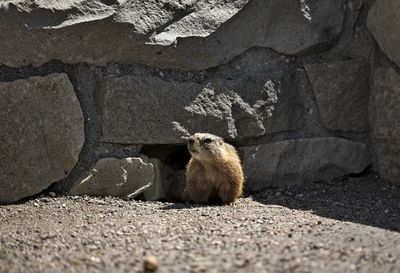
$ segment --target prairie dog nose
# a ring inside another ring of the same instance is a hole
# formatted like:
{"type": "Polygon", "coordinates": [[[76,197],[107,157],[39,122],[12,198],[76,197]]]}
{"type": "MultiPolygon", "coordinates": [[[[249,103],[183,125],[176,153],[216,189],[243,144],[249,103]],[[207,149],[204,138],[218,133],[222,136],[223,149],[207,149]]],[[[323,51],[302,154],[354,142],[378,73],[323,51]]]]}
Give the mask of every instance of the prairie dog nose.
{"type": "Polygon", "coordinates": [[[194,137],[189,137],[188,140],[188,144],[192,145],[193,144],[195,143],[194,137]]]}

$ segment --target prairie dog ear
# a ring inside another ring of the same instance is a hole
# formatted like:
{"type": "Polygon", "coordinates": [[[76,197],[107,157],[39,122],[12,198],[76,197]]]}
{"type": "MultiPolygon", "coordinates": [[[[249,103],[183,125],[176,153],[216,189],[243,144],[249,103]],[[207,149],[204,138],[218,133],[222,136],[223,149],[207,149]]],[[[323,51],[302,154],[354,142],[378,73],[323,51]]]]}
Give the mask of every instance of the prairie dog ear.
{"type": "Polygon", "coordinates": [[[217,142],[219,145],[223,145],[224,141],[222,138],[219,138],[217,141],[217,142]]]}

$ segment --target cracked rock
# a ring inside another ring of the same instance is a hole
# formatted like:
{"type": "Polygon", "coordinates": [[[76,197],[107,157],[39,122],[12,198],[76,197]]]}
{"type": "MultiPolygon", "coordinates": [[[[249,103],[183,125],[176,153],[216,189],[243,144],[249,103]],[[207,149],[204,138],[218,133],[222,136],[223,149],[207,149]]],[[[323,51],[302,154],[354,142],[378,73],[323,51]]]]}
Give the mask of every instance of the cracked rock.
{"type": "Polygon", "coordinates": [[[359,173],[366,169],[370,163],[370,158],[368,148],[366,144],[334,137],[329,137],[325,138],[312,138],[306,139],[288,140],[255,146],[243,147],[239,149],[243,156],[243,165],[246,181],[246,191],[256,191],[264,188],[273,186],[283,187],[302,183],[306,181],[327,181],[348,174],[359,173]]]}
{"type": "Polygon", "coordinates": [[[202,84],[191,82],[168,82],[155,77],[145,76],[124,76],[106,78],[102,86],[102,99],[103,141],[107,142],[141,144],[162,144],[185,143],[187,135],[197,132],[210,132],[229,139],[237,139],[247,137],[256,137],[264,134],[293,129],[302,126],[302,110],[299,106],[295,94],[291,94],[289,89],[281,88],[279,80],[261,79],[252,80],[250,86],[246,78],[229,81],[217,79],[202,84]]]}
{"type": "Polygon", "coordinates": [[[378,43],[380,47],[387,56],[399,66],[400,66],[400,34],[399,36],[400,23],[398,19],[400,16],[400,11],[399,4],[398,0],[377,0],[372,7],[369,12],[367,22],[368,29],[369,29],[378,43]]]}
{"type": "Polygon", "coordinates": [[[12,67],[18,67],[30,65],[39,66],[52,60],[57,60],[68,64],[83,63],[102,65],[109,63],[142,63],[163,68],[172,68],[193,71],[215,67],[228,62],[248,49],[256,47],[270,48],[283,54],[300,54],[310,50],[319,51],[335,43],[341,31],[344,17],[343,6],[344,0],[297,1],[289,0],[187,0],[151,1],[119,0],[104,1],[96,0],[53,1],[43,0],[7,0],[0,3],[0,63],[12,67]]]}
{"type": "Polygon", "coordinates": [[[371,98],[369,107],[370,113],[370,119],[371,137],[374,154],[374,165],[381,177],[399,185],[400,169],[400,160],[399,156],[400,148],[400,113],[399,109],[400,101],[400,76],[393,68],[377,68],[373,74],[373,83],[371,93],[371,98]]]}
{"type": "Polygon", "coordinates": [[[330,63],[305,65],[305,68],[311,83],[323,125],[329,130],[347,132],[368,132],[368,120],[364,117],[368,116],[369,80],[369,65],[367,61],[363,59],[356,59],[347,61],[330,63]]]}
{"type": "Polygon", "coordinates": [[[154,171],[153,164],[148,163],[141,158],[126,158],[122,159],[110,158],[103,158],[96,163],[89,175],[84,178],[77,184],[73,186],[69,192],[70,195],[108,196],[112,196],[128,198],[133,198],[149,188],[152,184],[155,176],[154,171]]]}

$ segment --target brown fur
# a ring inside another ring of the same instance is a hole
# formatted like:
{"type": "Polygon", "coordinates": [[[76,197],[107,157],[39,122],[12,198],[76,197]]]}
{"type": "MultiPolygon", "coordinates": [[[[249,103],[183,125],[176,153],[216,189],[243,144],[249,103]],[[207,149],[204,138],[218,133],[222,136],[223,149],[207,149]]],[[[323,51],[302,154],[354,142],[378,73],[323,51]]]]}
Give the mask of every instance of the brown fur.
{"type": "Polygon", "coordinates": [[[224,142],[222,138],[210,134],[198,133],[189,138],[188,148],[192,156],[187,166],[186,179],[186,187],[184,191],[184,200],[196,203],[206,203],[212,201],[221,201],[224,203],[232,203],[242,195],[243,189],[244,177],[241,164],[240,159],[234,147],[229,144],[224,142]],[[211,143],[205,143],[205,139],[211,140],[211,143]]]}

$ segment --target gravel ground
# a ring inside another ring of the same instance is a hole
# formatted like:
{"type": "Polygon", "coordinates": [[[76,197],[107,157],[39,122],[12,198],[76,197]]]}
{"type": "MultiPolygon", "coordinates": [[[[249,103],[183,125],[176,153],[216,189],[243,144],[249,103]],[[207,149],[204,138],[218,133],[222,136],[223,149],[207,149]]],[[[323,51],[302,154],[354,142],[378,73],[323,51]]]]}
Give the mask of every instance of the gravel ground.
{"type": "Polygon", "coordinates": [[[313,183],[285,190],[268,190],[239,200],[235,207],[225,206],[198,206],[176,203],[130,201],[113,198],[65,197],[44,196],[18,204],[0,207],[0,272],[143,272],[143,260],[146,255],[154,255],[159,261],[159,272],[400,272],[400,190],[373,177],[349,178],[329,183],[313,183]]]}

